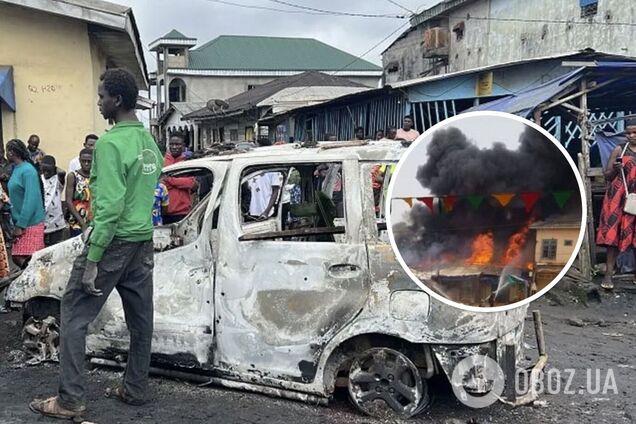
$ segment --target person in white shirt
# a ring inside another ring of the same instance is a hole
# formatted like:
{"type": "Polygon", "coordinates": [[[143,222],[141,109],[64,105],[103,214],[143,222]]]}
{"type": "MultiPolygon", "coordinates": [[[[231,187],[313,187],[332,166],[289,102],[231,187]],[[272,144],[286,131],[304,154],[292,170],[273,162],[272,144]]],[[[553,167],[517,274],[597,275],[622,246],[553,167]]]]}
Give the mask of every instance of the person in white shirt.
{"type": "Polygon", "coordinates": [[[55,158],[48,155],[42,158],[40,165],[42,173],[41,177],[44,191],[45,221],[44,240],[47,247],[58,243],[64,240],[64,231],[66,228],[66,223],[64,217],[64,211],[62,205],[62,192],[64,184],[64,175],[58,173],[55,158]]]}
{"type": "Polygon", "coordinates": [[[269,217],[275,204],[278,199],[282,184],[282,174],[278,172],[268,172],[250,177],[247,183],[250,189],[251,195],[249,211],[250,216],[264,219],[269,217]]]}
{"type": "Polygon", "coordinates": [[[403,127],[397,130],[396,139],[400,140],[411,141],[409,142],[415,141],[420,134],[417,130],[413,129],[414,123],[412,116],[408,115],[404,117],[403,123],[403,127]]]}
{"type": "MultiPolygon", "coordinates": [[[[90,134],[85,137],[84,148],[89,148],[87,149],[93,150],[98,139],[98,136],[94,134],[90,134]]],[[[75,171],[78,171],[81,167],[80,163],[79,156],[77,156],[70,161],[67,170],[69,174],[75,171]]]]}

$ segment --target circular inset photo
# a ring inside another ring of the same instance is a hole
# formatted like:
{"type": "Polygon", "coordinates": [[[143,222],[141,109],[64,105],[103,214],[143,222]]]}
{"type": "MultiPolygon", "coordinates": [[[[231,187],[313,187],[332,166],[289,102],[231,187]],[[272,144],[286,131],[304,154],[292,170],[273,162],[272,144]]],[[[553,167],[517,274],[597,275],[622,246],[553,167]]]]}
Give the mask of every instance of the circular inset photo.
{"type": "Polygon", "coordinates": [[[569,153],[544,129],[520,117],[500,112],[473,112],[450,118],[429,129],[416,140],[399,162],[390,183],[387,219],[390,240],[399,262],[413,280],[431,295],[448,304],[471,311],[504,310],[520,306],[538,298],[560,280],[572,264],[582,243],[586,219],[585,197],[581,177],[569,153]]]}

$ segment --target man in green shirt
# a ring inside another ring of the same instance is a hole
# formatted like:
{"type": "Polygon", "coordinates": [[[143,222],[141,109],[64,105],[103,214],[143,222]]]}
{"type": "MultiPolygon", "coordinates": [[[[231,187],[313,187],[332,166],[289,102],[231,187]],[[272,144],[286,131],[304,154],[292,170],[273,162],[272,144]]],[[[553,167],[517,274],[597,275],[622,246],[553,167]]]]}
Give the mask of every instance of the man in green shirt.
{"type": "Polygon", "coordinates": [[[76,260],[61,305],[60,364],[60,381],[57,396],[44,400],[35,400],[29,405],[34,412],[58,418],[77,418],[86,410],[82,372],[85,358],[85,342],[88,325],[95,319],[113,289],[117,289],[121,297],[127,325],[130,332],[130,343],[123,385],[107,391],[107,395],[133,405],[144,404],[147,385],[153,327],[153,237],[152,214],[155,187],[161,172],[162,156],[153,138],[138,120],[135,113],[138,90],[133,76],[126,70],[110,69],[101,76],[98,105],[104,118],[115,122],[115,126],[99,139],[95,149],[90,180],[93,220],[84,252],[76,260]]]}

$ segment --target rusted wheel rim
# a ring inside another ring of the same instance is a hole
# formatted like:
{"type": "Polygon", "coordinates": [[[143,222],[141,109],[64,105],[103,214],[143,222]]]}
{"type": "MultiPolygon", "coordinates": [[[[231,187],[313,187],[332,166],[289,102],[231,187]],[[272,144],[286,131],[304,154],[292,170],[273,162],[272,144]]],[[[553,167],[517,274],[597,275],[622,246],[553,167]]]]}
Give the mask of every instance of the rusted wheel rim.
{"type": "Polygon", "coordinates": [[[356,406],[363,412],[371,416],[384,417],[391,415],[407,418],[417,413],[427,401],[426,384],[422,379],[419,371],[409,358],[395,350],[387,348],[373,348],[366,351],[359,357],[354,360],[350,369],[348,386],[351,399],[356,406]]]}

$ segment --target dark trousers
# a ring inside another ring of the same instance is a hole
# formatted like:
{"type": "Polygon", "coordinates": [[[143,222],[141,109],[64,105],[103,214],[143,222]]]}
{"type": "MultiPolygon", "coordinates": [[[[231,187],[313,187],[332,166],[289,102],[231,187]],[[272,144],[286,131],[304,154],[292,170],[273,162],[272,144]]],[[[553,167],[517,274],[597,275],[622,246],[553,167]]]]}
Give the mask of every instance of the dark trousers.
{"type": "Polygon", "coordinates": [[[163,215],[162,220],[164,225],[167,225],[179,222],[184,219],[187,215],[163,215]]]}
{"type": "Polygon", "coordinates": [[[63,229],[50,233],[44,235],[44,242],[46,247],[49,247],[61,242],[64,241],[64,237],[65,229],[63,229]]]}
{"type": "Polygon", "coordinates": [[[122,300],[127,327],[130,333],[130,345],[124,377],[124,387],[128,395],[134,400],[144,400],[147,387],[153,328],[153,278],[154,254],[152,241],[132,242],[114,239],[106,250],[98,266],[98,274],[95,286],[103,292],[102,296],[96,297],[85,293],[82,288],[81,281],[86,265],[88,249],[76,259],[61,305],[60,364],[60,377],[58,393],[60,403],[64,408],[75,409],[84,405],[84,383],[83,374],[87,328],[99,313],[111,292],[116,288],[122,300]]]}

